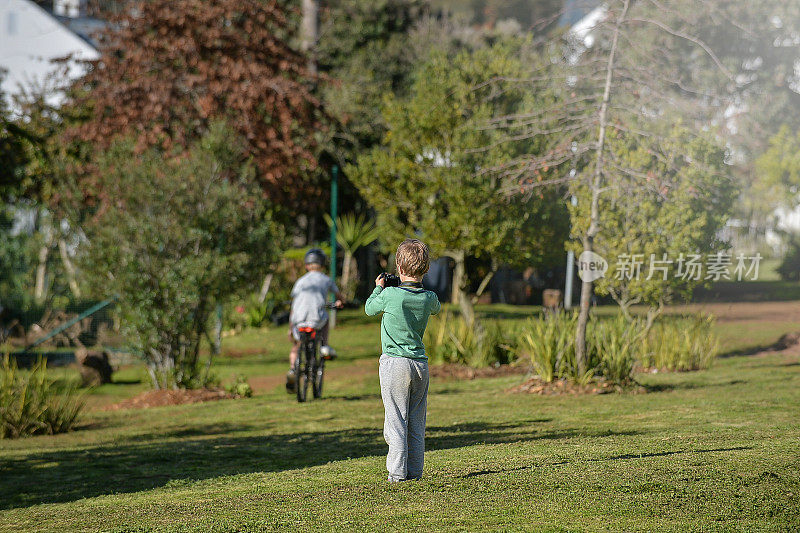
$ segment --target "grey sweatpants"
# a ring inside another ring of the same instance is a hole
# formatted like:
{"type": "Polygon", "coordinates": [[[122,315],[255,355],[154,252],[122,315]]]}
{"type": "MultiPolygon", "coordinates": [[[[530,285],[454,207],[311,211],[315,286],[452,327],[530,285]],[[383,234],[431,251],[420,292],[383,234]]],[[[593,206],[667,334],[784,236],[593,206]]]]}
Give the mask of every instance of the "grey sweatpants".
{"type": "Polygon", "coordinates": [[[427,361],[400,357],[393,357],[383,354],[380,359],[379,370],[381,393],[385,410],[384,437],[389,447],[386,464],[390,480],[395,481],[410,479],[418,479],[422,476],[424,460],[426,413],[429,378],[427,361]]]}

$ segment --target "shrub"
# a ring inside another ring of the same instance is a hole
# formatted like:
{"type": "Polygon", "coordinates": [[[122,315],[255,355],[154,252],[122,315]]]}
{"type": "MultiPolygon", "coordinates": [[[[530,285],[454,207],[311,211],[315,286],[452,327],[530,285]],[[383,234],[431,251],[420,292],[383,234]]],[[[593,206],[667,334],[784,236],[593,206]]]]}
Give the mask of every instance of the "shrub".
{"type": "Polygon", "coordinates": [[[777,271],[782,280],[787,281],[800,281],[800,237],[795,236],[790,242],[786,253],[777,271]]]}
{"type": "Polygon", "coordinates": [[[589,359],[598,363],[597,372],[605,379],[619,385],[627,385],[631,383],[634,365],[642,348],[642,342],[645,332],[643,320],[636,318],[629,320],[619,313],[614,319],[599,321],[595,321],[587,331],[587,349],[591,354],[589,359]]]}
{"type": "Polygon", "coordinates": [[[253,393],[252,388],[245,377],[241,375],[237,375],[234,382],[226,388],[227,392],[236,396],[240,398],[248,398],[252,397],[253,393]]]}
{"type": "Polygon", "coordinates": [[[467,322],[463,317],[444,311],[440,315],[432,317],[426,332],[424,343],[431,363],[454,363],[477,367],[483,367],[495,364],[507,364],[513,360],[515,351],[513,347],[514,331],[506,333],[497,321],[484,321],[477,327],[467,322]]]}
{"type": "Polygon", "coordinates": [[[636,355],[640,350],[644,327],[641,320],[628,321],[621,315],[609,320],[592,319],[587,330],[587,359],[586,370],[581,373],[578,368],[575,352],[574,338],[576,327],[577,315],[562,312],[531,319],[519,334],[517,345],[517,352],[520,357],[529,358],[534,370],[542,380],[549,382],[557,378],[565,378],[580,384],[585,384],[597,375],[607,380],[620,385],[630,384],[636,355]]]}
{"type": "Polygon", "coordinates": [[[55,434],[69,431],[74,425],[84,404],[74,385],[59,392],[53,381],[47,378],[45,361],[40,359],[27,375],[19,372],[16,362],[7,355],[3,360],[0,375],[0,438],[15,438],[39,434],[55,434]]]}
{"type": "Polygon", "coordinates": [[[711,332],[714,322],[714,317],[698,315],[693,318],[683,318],[676,320],[665,321],[655,324],[644,341],[639,360],[642,367],[676,371],[685,371],[709,368],[718,351],[718,338],[711,332]]]}
{"type": "Polygon", "coordinates": [[[576,316],[562,313],[530,319],[519,335],[517,343],[517,355],[522,358],[529,358],[534,371],[543,381],[550,382],[557,377],[563,377],[576,372],[574,349],[574,337],[576,321],[576,316]]]}
{"type": "Polygon", "coordinates": [[[200,344],[208,335],[216,307],[255,287],[277,257],[283,230],[274,217],[275,209],[265,198],[241,149],[241,142],[224,125],[217,123],[185,154],[171,154],[152,150],[139,154],[130,139],[120,141],[105,152],[99,161],[103,188],[111,201],[86,227],[87,245],[81,248],[83,269],[98,294],[118,294],[123,334],[132,350],[142,355],[155,389],[204,387],[211,359],[201,360],[200,344]]]}

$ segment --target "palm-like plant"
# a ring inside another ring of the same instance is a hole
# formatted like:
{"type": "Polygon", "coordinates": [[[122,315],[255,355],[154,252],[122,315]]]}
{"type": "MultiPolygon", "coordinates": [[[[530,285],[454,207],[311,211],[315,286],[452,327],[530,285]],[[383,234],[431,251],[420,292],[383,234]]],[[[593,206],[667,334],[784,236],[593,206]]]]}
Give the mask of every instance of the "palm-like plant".
{"type": "MultiPolygon", "coordinates": [[[[346,298],[351,299],[354,295],[357,276],[357,266],[354,259],[354,254],[361,248],[370,244],[379,237],[380,232],[374,222],[361,215],[357,216],[351,213],[337,217],[336,225],[337,231],[337,241],[344,252],[344,260],[342,274],[342,291],[346,298]]],[[[326,214],[325,219],[329,227],[333,226],[333,222],[330,216],[326,214]]]]}

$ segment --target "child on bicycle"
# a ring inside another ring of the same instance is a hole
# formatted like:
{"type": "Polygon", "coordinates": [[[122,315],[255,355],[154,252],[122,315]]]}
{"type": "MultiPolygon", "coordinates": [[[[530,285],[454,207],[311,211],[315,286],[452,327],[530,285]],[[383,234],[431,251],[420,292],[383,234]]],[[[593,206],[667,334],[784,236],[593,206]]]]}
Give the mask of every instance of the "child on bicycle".
{"type": "Polygon", "coordinates": [[[423,471],[427,397],[429,379],[427,358],[422,340],[430,315],[438,313],[441,306],[436,294],[423,288],[422,279],[429,267],[429,249],[421,240],[407,239],[398,246],[396,253],[397,272],[401,282],[398,287],[386,287],[383,274],[376,279],[376,287],[364,306],[366,314],[372,316],[382,312],[381,331],[382,354],[380,358],[379,371],[381,394],[385,408],[384,437],[389,447],[386,463],[389,483],[421,478],[423,471]]]}
{"type": "Polygon", "coordinates": [[[308,250],[304,257],[304,262],[307,273],[296,281],[291,292],[292,300],[290,315],[289,341],[293,344],[290,354],[290,366],[287,376],[287,389],[293,390],[296,380],[294,366],[298,355],[300,343],[300,336],[298,328],[311,327],[317,330],[317,337],[321,346],[320,353],[331,358],[335,357],[335,351],[327,345],[328,337],[328,314],[325,307],[330,291],[336,295],[335,307],[342,307],[342,296],[334,281],[322,272],[328,259],[322,249],[315,248],[308,250]]]}

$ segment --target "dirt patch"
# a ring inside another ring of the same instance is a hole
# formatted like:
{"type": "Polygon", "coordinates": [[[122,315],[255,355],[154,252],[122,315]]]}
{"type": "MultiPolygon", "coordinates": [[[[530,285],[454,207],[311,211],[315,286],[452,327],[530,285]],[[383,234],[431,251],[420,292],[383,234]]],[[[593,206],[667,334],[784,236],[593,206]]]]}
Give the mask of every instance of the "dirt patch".
{"type": "Polygon", "coordinates": [[[485,378],[502,377],[514,375],[523,375],[529,373],[529,368],[522,366],[500,365],[496,367],[474,368],[458,364],[443,364],[429,367],[429,372],[431,377],[447,379],[468,380],[479,378],[485,378]]]}
{"type": "MultiPolygon", "coordinates": [[[[336,360],[330,361],[326,363],[325,372],[325,379],[326,383],[341,380],[352,381],[371,374],[377,375],[378,369],[378,358],[369,358],[350,362],[340,363],[336,360]]],[[[249,376],[248,381],[255,392],[263,392],[272,390],[277,387],[283,387],[285,384],[286,376],[283,372],[277,375],[271,375],[249,376]]]]}
{"type": "Polygon", "coordinates": [[[783,302],[761,302],[743,303],[711,302],[675,305],[668,308],[670,314],[712,313],[719,322],[761,321],[766,322],[775,322],[800,321],[800,306],[797,301],[787,301],[783,302]]]}
{"type": "Polygon", "coordinates": [[[238,359],[247,356],[252,356],[264,354],[266,349],[259,347],[256,348],[232,349],[223,349],[223,350],[219,357],[223,358],[238,359]]]}
{"type": "Polygon", "coordinates": [[[507,390],[508,392],[517,393],[523,393],[543,395],[572,395],[587,394],[630,393],[638,394],[647,392],[645,388],[640,386],[624,387],[608,382],[601,380],[596,380],[584,385],[579,384],[563,379],[555,380],[551,382],[547,382],[537,377],[534,377],[521,384],[507,390]]]}
{"type": "Polygon", "coordinates": [[[198,403],[217,400],[230,399],[235,398],[234,395],[222,389],[196,389],[192,390],[154,390],[145,392],[134,397],[106,407],[105,410],[111,410],[145,408],[198,403]]]}

